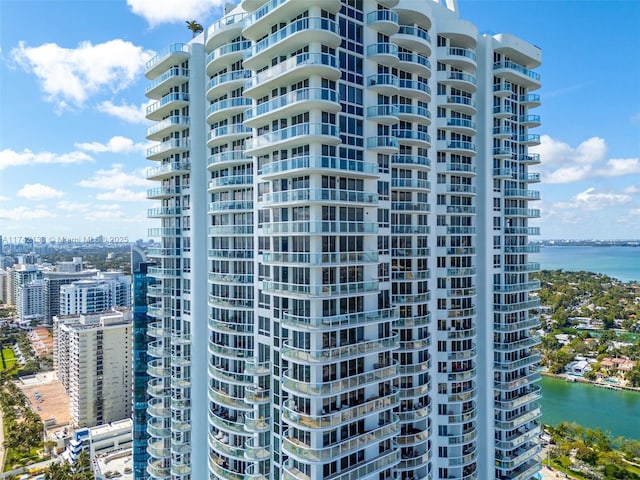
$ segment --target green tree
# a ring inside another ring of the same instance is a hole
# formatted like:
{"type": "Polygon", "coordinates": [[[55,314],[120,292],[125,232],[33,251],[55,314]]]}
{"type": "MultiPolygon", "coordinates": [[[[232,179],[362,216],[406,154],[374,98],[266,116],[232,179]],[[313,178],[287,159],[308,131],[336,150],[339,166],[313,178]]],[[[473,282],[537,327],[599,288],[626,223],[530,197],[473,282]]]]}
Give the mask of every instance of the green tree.
{"type": "Polygon", "coordinates": [[[196,35],[202,32],[203,32],[203,28],[201,24],[194,20],[190,21],[186,21],[188,30],[191,30],[193,37],[198,36],[196,35]]]}

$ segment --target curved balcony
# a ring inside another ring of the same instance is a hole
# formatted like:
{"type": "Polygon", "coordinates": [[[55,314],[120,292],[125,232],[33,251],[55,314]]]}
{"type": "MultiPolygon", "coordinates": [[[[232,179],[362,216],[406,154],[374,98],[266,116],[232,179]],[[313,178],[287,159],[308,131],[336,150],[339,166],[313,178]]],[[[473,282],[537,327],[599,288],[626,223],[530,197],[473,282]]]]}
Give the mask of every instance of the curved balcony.
{"type": "Polygon", "coordinates": [[[422,179],[404,178],[392,178],[391,184],[392,188],[400,188],[406,190],[430,190],[431,186],[430,182],[426,180],[422,179]]]}
{"type": "Polygon", "coordinates": [[[247,14],[243,12],[242,13],[230,15],[225,15],[209,27],[207,29],[205,37],[206,39],[206,47],[207,51],[211,51],[217,45],[221,45],[229,42],[234,38],[240,36],[243,25],[247,14]]]}
{"type": "Polygon", "coordinates": [[[247,79],[251,78],[251,70],[235,70],[215,76],[208,81],[207,88],[207,100],[212,101],[218,98],[228,92],[243,87],[247,79]]]}
{"type": "Polygon", "coordinates": [[[314,75],[320,76],[329,80],[338,80],[341,74],[339,68],[339,64],[338,59],[335,55],[327,53],[302,53],[290,58],[252,76],[245,84],[243,93],[246,97],[259,98],[270,93],[274,85],[293,84],[314,75]]]}
{"type": "Polygon", "coordinates": [[[161,51],[153,58],[146,62],[145,67],[145,77],[150,80],[154,79],[163,72],[172,66],[180,64],[189,58],[190,54],[190,49],[189,45],[181,43],[175,43],[170,45],[161,51]]]}
{"type": "Polygon", "coordinates": [[[325,395],[336,395],[359,388],[364,388],[369,385],[377,384],[387,380],[392,381],[398,376],[398,364],[375,369],[370,371],[333,381],[319,383],[313,382],[307,382],[291,377],[290,369],[283,373],[282,385],[283,389],[300,396],[309,397],[313,397],[325,395]]]}
{"type": "Polygon", "coordinates": [[[495,138],[500,139],[511,139],[511,138],[515,132],[514,131],[511,126],[502,126],[500,127],[494,127],[493,130],[493,134],[495,138]]]}
{"type": "Polygon", "coordinates": [[[541,144],[540,143],[540,135],[538,134],[526,134],[524,135],[520,135],[518,138],[518,142],[525,145],[529,146],[533,146],[541,144]]]}
{"type": "Polygon", "coordinates": [[[247,156],[243,150],[231,150],[215,154],[209,156],[207,161],[209,170],[213,170],[219,167],[224,168],[251,162],[251,158],[247,156]]]}
{"type": "Polygon", "coordinates": [[[159,100],[147,106],[145,115],[148,120],[159,121],[168,116],[171,111],[179,109],[189,104],[189,94],[182,92],[173,92],[164,96],[159,100]]]}
{"type": "Polygon", "coordinates": [[[168,198],[179,195],[181,190],[179,186],[160,186],[162,187],[157,187],[150,189],[148,189],[146,195],[148,199],[163,199],[168,198]]]}
{"type": "Polygon", "coordinates": [[[405,52],[399,52],[398,57],[399,63],[398,68],[421,76],[427,78],[431,77],[431,65],[427,57],[421,54],[405,52]]]}
{"type": "Polygon", "coordinates": [[[396,417],[391,423],[364,432],[360,435],[354,436],[336,444],[321,448],[313,448],[296,438],[291,436],[291,430],[285,431],[283,438],[282,447],[283,451],[292,457],[304,462],[323,463],[337,457],[349,454],[365,446],[371,446],[376,445],[386,439],[392,438],[398,434],[399,430],[398,421],[396,417]]]}
{"type": "Polygon", "coordinates": [[[244,398],[233,397],[230,393],[228,393],[223,390],[215,388],[210,386],[208,389],[208,394],[209,400],[220,406],[229,408],[239,410],[247,411],[253,408],[244,402],[244,398]]]}
{"type": "Polygon", "coordinates": [[[412,122],[419,122],[425,125],[430,125],[431,121],[431,115],[427,108],[419,105],[407,104],[399,104],[398,107],[398,119],[400,120],[412,122]]]}
{"type": "Polygon", "coordinates": [[[443,95],[439,97],[441,107],[446,107],[461,113],[469,115],[474,115],[477,110],[476,102],[471,97],[459,95],[453,95],[445,96],[443,95]]]}
{"type": "Polygon", "coordinates": [[[173,87],[181,85],[189,80],[189,69],[177,67],[170,68],[157,78],[147,84],[145,88],[145,94],[148,98],[155,99],[159,99],[168,91],[173,87]]]}
{"type": "Polygon", "coordinates": [[[476,91],[477,81],[475,76],[467,73],[452,71],[439,71],[437,74],[437,82],[444,84],[472,93],[476,91]]]}
{"type": "Polygon", "coordinates": [[[447,141],[439,140],[437,143],[437,147],[439,151],[459,154],[467,156],[471,156],[475,155],[477,149],[475,144],[471,142],[453,140],[455,141],[447,141]]]}
{"type": "MultiPolygon", "coordinates": [[[[185,174],[190,171],[190,161],[183,161],[181,162],[174,162],[163,164],[157,167],[153,167],[146,170],[146,176],[147,180],[159,181],[172,176],[185,174]]],[[[166,216],[166,213],[160,216],[166,216]]]]}
{"type": "Polygon", "coordinates": [[[398,139],[394,136],[378,136],[367,138],[367,149],[380,153],[388,154],[397,153],[399,146],[398,139]]]}
{"type": "Polygon", "coordinates": [[[476,135],[476,122],[472,120],[464,118],[446,117],[439,117],[437,120],[437,126],[438,128],[466,135],[476,135]]]}
{"type": "Polygon", "coordinates": [[[381,94],[386,95],[390,95],[397,94],[399,86],[399,81],[398,77],[392,74],[387,74],[382,73],[376,74],[367,77],[367,86],[372,90],[381,94]]]}
{"type": "Polygon", "coordinates": [[[396,439],[398,446],[403,447],[413,447],[415,448],[424,443],[426,443],[429,438],[431,433],[430,429],[425,430],[421,430],[414,428],[403,428],[402,430],[396,439]]]}
{"type": "Polygon", "coordinates": [[[529,153],[527,154],[520,155],[519,154],[518,159],[522,163],[531,165],[540,163],[540,154],[536,153],[529,153]]]}
{"type": "MultiPolygon", "coordinates": [[[[309,5],[307,0],[272,0],[265,2],[265,0],[243,0],[242,5],[244,9],[251,12],[248,16],[245,22],[245,27],[242,33],[247,38],[257,40],[271,32],[271,26],[278,23],[283,18],[294,18],[299,14],[308,9],[309,5]]],[[[340,0],[324,0],[321,8],[335,15],[340,9],[340,0]]]]}
{"type": "Polygon", "coordinates": [[[406,25],[400,25],[397,33],[390,40],[399,46],[409,50],[422,52],[428,56],[431,54],[431,40],[428,31],[422,27],[406,25]]]}
{"type": "Polygon", "coordinates": [[[390,67],[395,67],[399,64],[398,53],[398,49],[397,45],[382,42],[380,43],[375,43],[367,46],[366,55],[367,58],[376,62],[381,65],[384,65],[390,67]]]}
{"type": "Polygon", "coordinates": [[[269,234],[288,233],[292,234],[301,233],[312,233],[316,234],[321,233],[360,234],[373,234],[378,232],[378,223],[368,222],[326,221],[319,221],[315,222],[305,221],[296,221],[294,222],[273,222],[264,224],[261,226],[263,234],[271,235],[269,234]]]}
{"type": "Polygon", "coordinates": [[[438,61],[454,66],[459,69],[467,71],[475,72],[477,67],[477,61],[476,54],[471,48],[449,47],[438,47],[437,49],[438,61]]]}
{"type": "MultiPolygon", "coordinates": [[[[229,176],[216,177],[210,180],[208,188],[210,192],[217,190],[223,189],[225,190],[232,186],[253,186],[253,175],[231,175],[229,176]]],[[[252,204],[247,208],[253,208],[253,201],[244,201],[252,204]]],[[[210,212],[214,209],[210,208],[209,210],[210,212]]],[[[239,202],[233,200],[230,202],[239,202]]]]}
{"type": "Polygon", "coordinates": [[[228,43],[218,48],[207,55],[206,64],[207,64],[206,69],[207,76],[211,76],[219,71],[240,60],[247,49],[251,48],[252,42],[248,41],[236,41],[238,42],[228,43]]]}
{"type": "Polygon", "coordinates": [[[335,90],[324,88],[304,88],[295,90],[258,105],[246,111],[244,115],[244,123],[248,126],[260,126],[283,116],[292,116],[315,109],[320,109],[325,112],[337,113],[340,109],[338,94],[335,90]]]}
{"type": "Polygon", "coordinates": [[[430,234],[430,225],[406,225],[391,225],[391,234],[401,234],[422,235],[426,235],[430,234]]]}
{"type": "Polygon", "coordinates": [[[524,189],[506,189],[504,194],[506,198],[519,199],[536,200],[540,200],[540,192],[532,190],[524,189]]]}
{"type": "Polygon", "coordinates": [[[266,151],[284,148],[289,148],[314,142],[336,145],[340,143],[339,130],[335,125],[323,123],[302,123],[261,135],[247,141],[245,150],[247,154],[256,156],[266,152],[266,151]]]}
{"type": "Polygon", "coordinates": [[[264,251],[262,255],[262,262],[265,264],[295,264],[302,263],[310,265],[339,265],[351,263],[378,263],[378,251],[362,252],[324,253],[302,253],[272,252],[264,251]]]}
{"type": "Polygon", "coordinates": [[[335,329],[342,326],[348,325],[369,324],[385,322],[391,319],[396,319],[399,311],[395,308],[388,308],[379,310],[357,313],[318,317],[307,317],[294,315],[287,313],[283,313],[282,324],[294,329],[311,330],[321,329],[325,330],[335,329]]]}
{"type": "Polygon", "coordinates": [[[146,149],[146,158],[149,160],[159,160],[170,156],[188,151],[190,147],[190,143],[189,139],[175,139],[175,138],[146,149]]]}
{"type": "Polygon", "coordinates": [[[374,291],[378,288],[378,281],[356,282],[333,284],[312,285],[269,281],[265,280],[263,283],[263,291],[273,293],[282,293],[286,292],[295,295],[302,295],[306,297],[327,297],[332,296],[362,294],[374,291]]]}
{"type": "Polygon", "coordinates": [[[245,443],[245,449],[244,453],[245,457],[248,461],[256,462],[266,460],[270,457],[270,448],[259,444],[255,445],[260,441],[253,438],[249,438],[245,443]]]}
{"type": "Polygon", "coordinates": [[[327,18],[319,17],[305,17],[294,21],[283,28],[254,44],[251,48],[244,52],[243,63],[245,67],[257,71],[261,66],[268,65],[273,57],[297,51],[304,47],[308,47],[312,43],[319,43],[330,48],[337,48],[340,44],[341,40],[337,23],[327,18]]]}
{"type": "Polygon", "coordinates": [[[229,98],[215,102],[209,105],[207,109],[207,121],[209,124],[213,124],[223,118],[228,117],[242,113],[249,107],[251,106],[251,100],[244,97],[235,97],[233,98],[229,98]]]}
{"type": "Polygon", "coordinates": [[[536,89],[541,87],[540,75],[538,73],[524,67],[512,61],[503,61],[494,63],[493,70],[494,75],[515,84],[524,86],[530,89],[536,89]]]}
{"type": "Polygon", "coordinates": [[[250,137],[253,133],[252,129],[240,123],[238,124],[229,124],[218,127],[211,130],[208,132],[207,146],[211,148],[217,145],[229,143],[250,137]]]}
{"type": "Polygon", "coordinates": [[[400,79],[399,82],[399,94],[405,95],[412,98],[420,100],[426,102],[430,102],[431,98],[431,90],[427,83],[423,81],[400,79]]]}
{"type": "Polygon", "coordinates": [[[392,129],[392,133],[402,144],[416,146],[422,148],[429,148],[431,144],[431,140],[429,135],[424,131],[405,129],[397,129],[392,129]]]}
{"type": "Polygon", "coordinates": [[[358,343],[318,350],[301,349],[291,346],[289,340],[283,342],[282,353],[282,357],[298,363],[308,364],[323,363],[340,361],[354,357],[398,349],[399,343],[399,338],[398,334],[394,334],[389,337],[372,340],[364,340],[358,343]]]}
{"type": "Polygon", "coordinates": [[[146,139],[153,141],[159,141],[173,133],[188,128],[190,124],[190,120],[188,116],[177,115],[173,115],[149,127],[147,130],[146,139]]]}
{"type": "Polygon", "coordinates": [[[519,117],[519,121],[523,127],[524,126],[531,127],[535,127],[540,126],[541,122],[540,115],[523,115],[519,117]]]}
{"type": "Polygon", "coordinates": [[[493,94],[494,96],[502,98],[511,96],[513,92],[513,85],[509,82],[502,81],[502,82],[493,85],[493,94]]]}
{"type": "Polygon", "coordinates": [[[385,104],[377,104],[379,105],[374,105],[367,108],[367,119],[374,121],[379,124],[392,125],[398,123],[398,118],[399,110],[397,105],[385,104]]]}
{"type": "Polygon", "coordinates": [[[392,35],[398,32],[399,28],[398,21],[398,15],[394,11],[386,9],[378,9],[368,13],[366,17],[366,25],[378,32],[388,36],[392,35]]]}
{"type": "Polygon", "coordinates": [[[345,171],[351,175],[367,177],[375,177],[378,173],[378,167],[377,163],[359,161],[329,156],[301,156],[278,161],[263,165],[260,173],[263,179],[276,178],[280,176],[289,175],[297,170],[303,171],[320,171],[328,169],[345,171]]]}
{"type": "Polygon", "coordinates": [[[521,95],[519,99],[522,104],[531,108],[535,107],[540,106],[541,102],[539,94],[523,94],[525,95],[521,95]]]}
{"type": "Polygon", "coordinates": [[[494,117],[499,119],[503,119],[511,117],[514,113],[511,106],[507,104],[502,104],[504,105],[497,105],[493,107],[493,115],[494,117]]]}
{"type": "Polygon", "coordinates": [[[511,157],[514,152],[511,147],[503,146],[501,147],[494,147],[493,150],[493,157],[496,158],[503,158],[501,159],[511,158],[511,157]]]}
{"type": "MultiPolygon", "coordinates": [[[[233,335],[253,335],[254,329],[252,323],[241,321],[230,321],[214,318],[210,316],[208,322],[210,328],[215,332],[233,335]]],[[[245,378],[238,373],[234,373],[232,378],[240,378],[245,378]]],[[[223,376],[227,373],[221,373],[217,376],[223,376]]],[[[250,380],[250,377],[246,378],[250,380]]]]}
{"type": "Polygon", "coordinates": [[[431,166],[430,161],[427,156],[419,155],[397,154],[391,157],[391,163],[398,165],[407,165],[417,167],[423,167],[428,169],[431,166]]]}
{"type": "Polygon", "coordinates": [[[406,471],[412,471],[428,465],[431,458],[431,452],[428,448],[427,451],[423,453],[419,453],[418,451],[414,450],[411,454],[403,455],[401,461],[396,468],[399,472],[406,471]]]}
{"type": "Polygon", "coordinates": [[[259,417],[256,421],[255,416],[255,411],[245,413],[245,418],[244,427],[246,432],[251,433],[263,433],[269,431],[271,426],[270,425],[269,419],[265,419],[264,417],[259,417]]]}

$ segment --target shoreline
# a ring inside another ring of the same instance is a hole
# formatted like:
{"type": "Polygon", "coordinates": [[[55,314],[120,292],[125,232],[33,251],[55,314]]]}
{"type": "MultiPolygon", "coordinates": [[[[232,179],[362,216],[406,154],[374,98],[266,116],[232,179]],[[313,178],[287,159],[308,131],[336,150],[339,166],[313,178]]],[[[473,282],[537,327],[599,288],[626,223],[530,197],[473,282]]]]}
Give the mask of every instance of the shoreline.
{"type": "Polygon", "coordinates": [[[542,376],[563,380],[569,383],[580,383],[593,385],[593,386],[612,390],[629,391],[631,392],[640,393],[640,388],[636,387],[632,387],[615,384],[610,384],[603,382],[594,381],[588,380],[582,377],[579,377],[567,374],[553,374],[546,371],[540,371],[542,376]]]}

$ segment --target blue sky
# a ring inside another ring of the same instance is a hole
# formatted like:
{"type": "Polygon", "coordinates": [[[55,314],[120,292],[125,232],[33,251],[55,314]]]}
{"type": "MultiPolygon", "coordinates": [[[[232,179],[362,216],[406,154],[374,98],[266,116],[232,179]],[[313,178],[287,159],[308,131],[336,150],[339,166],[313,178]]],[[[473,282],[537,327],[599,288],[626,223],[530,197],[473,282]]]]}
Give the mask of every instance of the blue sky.
{"type": "MultiPolygon", "coordinates": [[[[146,237],[147,227],[158,226],[145,215],[155,202],[145,200],[145,190],[153,185],[144,179],[144,171],[152,164],[144,159],[146,123],[142,112],[145,105],[143,63],[169,43],[191,39],[184,20],[196,19],[205,26],[221,15],[220,0],[0,0],[0,233],[6,237],[35,236],[51,238],[81,238],[100,235],[126,237],[132,240],[146,237]]],[[[511,33],[543,48],[541,104],[533,113],[542,115],[540,154],[543,183],[530,186],[541,191],[543,200],[533,206],[542,209],[541,238],[640,239],[640,37],[637,32],[640,21],[640,1],[572,1],[458,0],[461,17],[477,25],[481,33],[511,33]]]]}

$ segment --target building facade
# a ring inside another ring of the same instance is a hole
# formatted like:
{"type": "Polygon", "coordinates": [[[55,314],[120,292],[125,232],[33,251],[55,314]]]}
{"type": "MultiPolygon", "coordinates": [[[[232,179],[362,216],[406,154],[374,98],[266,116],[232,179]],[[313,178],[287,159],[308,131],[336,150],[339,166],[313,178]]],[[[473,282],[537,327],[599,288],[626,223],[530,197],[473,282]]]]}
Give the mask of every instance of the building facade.
{"type": "Polygon", "coordinates": [[[114,311],[100,313],[55,317],[53,330],[54,346],[53,352],[54,368],[59,379],[70,397],[73,427],[89,427],[131,418],[132,408],[131,386],[132,382],[132,316],[129,310],[114,311]]]}
{"type": "Polygon", "coordinates": [[[540,196],[528,186],[540,179],[528,169],[540,160],[527,149],[540,142],[533,130],[541,121],[531,110],[540,104],[539,48],[509,34],[483,35],[459,14],[455,1],[399,0],[244,0],[187,44],[173,44],[146,64],[148,119],[155,121],[146,137],[159,143],[147,150],[147,158],[157,163],[146,174],[156,184],[147,195],[160,203],[147,214],[160,222],[149,234],[161,243],[148,254],[159,263],[148,271],[159,283],[150,289],[149,437],[147,474],[154,479],[479,479],[528,480],[540,469],[538,373],[533,372],[537,299],[530,295],[539,287],[528,275],[539,267],[528,260],[529,236],[539,233],[529,222],[540,214],[528,204],[540,196]]]}
{"type": "Polygon", "coordinates": [[[64,316],[105,311],[118,307],[131,308],[131,277],[120,272],[112,271],[108,272],[98,272],[93,278],[77,280],[65,285],[60,285],[59,306],[60,315],[64,316]]]}
{"type": "Polygon", "coordinates": [[[53,317],[61,314],[60,309],[60,288],[64,285],[68,285],[76,281],[95,277],[99,271],[94,269],[77,271],[68,267],[69,263],[73,268],[79,264],[75,262],[60,262],[56,267],[56,271],[44,271],[43,276],[45,287],[45,318],[50,325],[53,321],[53,317]],[[62,268],[60,264],[65,264],[62,268]]]}

